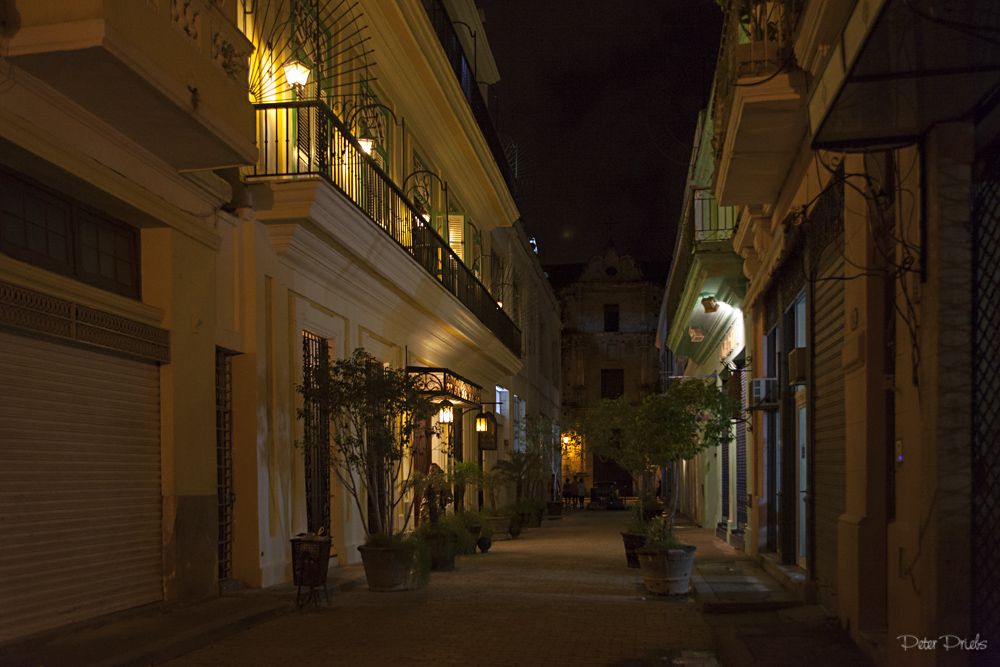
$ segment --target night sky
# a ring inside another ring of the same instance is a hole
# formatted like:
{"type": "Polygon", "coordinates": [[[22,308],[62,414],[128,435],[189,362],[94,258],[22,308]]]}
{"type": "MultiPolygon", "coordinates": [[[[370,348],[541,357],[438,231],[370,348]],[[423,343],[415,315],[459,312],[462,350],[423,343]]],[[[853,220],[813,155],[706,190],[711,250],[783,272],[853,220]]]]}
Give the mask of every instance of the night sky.
{"type": "Polygon", "coordinates": [[[718,51],[722,14],[714,0],[476,0],[485,13],[485,29],[501,78],[497,86],[500,135],[517,143],[524,183],[517,199],[527,233],[537,239],[542,264],[582,263],[612,240],[616,248],[641,260],[670,259],[698,111],[706,106],[718,51]]]}

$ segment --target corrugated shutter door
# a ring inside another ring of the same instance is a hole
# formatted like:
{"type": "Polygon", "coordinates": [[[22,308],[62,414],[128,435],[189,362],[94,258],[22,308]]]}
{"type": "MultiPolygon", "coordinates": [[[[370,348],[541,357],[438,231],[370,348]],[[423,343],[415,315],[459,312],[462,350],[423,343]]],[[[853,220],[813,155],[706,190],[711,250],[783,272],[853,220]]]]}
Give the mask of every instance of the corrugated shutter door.
{"type": "Polygon", "coordinates": [[[159,409],[159,368],[155,364],[139,362],[96,351],[0,332],[0,599],[0,641],[162,599],[162,571],[159,409]]]}
{"type": "Polygon", "coordinates": [[[845,508],[845,418],[844,377],[841,360],[844,336],[844,280],[836,279],[844,275],[843,241],[838,239],[823,251],[814,290],[814,394],[813,398],[814,420],[814,476],[812,494],[815,505],[815,575],[819,588],[820,602],[836,613],[838,521],[845,508]]]}

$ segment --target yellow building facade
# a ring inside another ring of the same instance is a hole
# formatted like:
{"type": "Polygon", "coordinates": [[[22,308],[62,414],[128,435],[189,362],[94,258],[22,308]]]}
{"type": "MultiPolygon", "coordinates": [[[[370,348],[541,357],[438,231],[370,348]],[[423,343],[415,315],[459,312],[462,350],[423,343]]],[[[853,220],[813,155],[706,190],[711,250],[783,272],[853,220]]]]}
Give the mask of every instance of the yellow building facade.
{"type": "MultiPolygon", "coordinates": [[[[337,563],[357,563],[363,521],[328,471],[302,447],[296,387],[313,354],[341,357],[362,346],[385,364],[448,379],[457,403],[456,455],[470,461],[481,456],[472,420],[480,408],[497,413],[499,450],[483,453],[487,466],[514,444],[520,418],[537,412],[558,418],[558,367],[533,350],[551,349],[560,328],[554,297],[524,236],[512,192],[516,186],[491,123],[485,92],[498,79],[478,11],[472,2],[362,2],[345,13],[325,2],[119,2],[92,3],[38,3],[22,8],[0,66],[0,195],[3,199],[0,308],[0,450],[5,533],[0,555],[0,585],[11,594],[0,615],[0,641],[149,602],[199,600],[231,585],[266,586],[291,581],[290,537],[322,526],[331,532],[337,563]],[[294,83],[296,62],[310,75],[294,83]]],[[[445,461],[440,441],[427,452],[445,461]]]]}

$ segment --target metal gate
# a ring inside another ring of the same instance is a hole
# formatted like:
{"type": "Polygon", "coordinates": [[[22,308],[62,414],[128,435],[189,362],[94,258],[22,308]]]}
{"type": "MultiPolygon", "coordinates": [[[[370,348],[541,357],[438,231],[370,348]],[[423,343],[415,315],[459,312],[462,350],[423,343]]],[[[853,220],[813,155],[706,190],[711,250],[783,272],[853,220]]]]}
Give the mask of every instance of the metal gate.
{"type": "Polygon", "coordinates": [[[232,355],[222,350],[216,349],[216,434],[217,456],[217,487],[219,520],[218,535],[218,577],[221,582],[232,577],[233,528],[234,524],[233,456],[232,421],[232,355]]]}
{"type": "MultiPolygon", "coordinates": [[[[1000,448],[996,447],[997,434],[1000,429],[1000,357],[996,352],[1000,343],[1000,159],[995,159],[974,187],[972,207],[972,244],[973,266],[972,309],[972,418],[971,457],[972,479],[971,517],[972,637],[994,638],[1000,636],[1000,551],[996,547],[1000,524],[1000,448]]],[[[973,659],[974,664],[986,665],[992,658],[976,655],[973,659]]]]}
{"type": "MultiPolygon", "coordinates": [[[[322,527],[329,536],[331,527],[330,488],[330,416],[318,405],[308,402],[304,405],[305,423],[305,432],[311,434],[305,443],[304,454],[307,517],[307,531],[317,533],[322,527]]],[[[303,331],[303,385],[308,388],[314,383],[312,371],[318,367],[321,361],[329,358],[329,341],[307,331],[303,331]]]]}

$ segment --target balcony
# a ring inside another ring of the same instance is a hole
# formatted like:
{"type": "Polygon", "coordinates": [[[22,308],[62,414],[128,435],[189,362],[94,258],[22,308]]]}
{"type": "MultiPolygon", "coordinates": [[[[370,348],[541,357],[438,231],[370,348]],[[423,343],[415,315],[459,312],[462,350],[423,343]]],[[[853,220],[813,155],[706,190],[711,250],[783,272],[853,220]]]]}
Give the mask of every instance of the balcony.
{"type": "Polygon", "coordinates": [[[487,143],[497,166],[511,194],[516,192],[516,180],[487,104],[482,95],[473,75],[473,68],[468,61],[450,17],[440,0],[422,0],[424,8],[456,77],[476,121],[487,143]]]}
{"type": "Polygon", "coordinates": [[[248,172],[247,179],[313,177],[321,177],[337,189],[453,295],[517,357],[521,355],[521,332],[475,275],[456,255],[449,246],[391,179],[365,152],[332,111],[320,101],[255,104],[260,148],[259,160],[248,172]]]}
{"type": "Polygon", "coordinates": [[[253,114],[247,91],[247,67],[252,45],[217,5],[209,0],[174,0],[170,2],[148,2],[132,0],[48,0],[16,3],[22,24],[9,43],[9,60],[19,68],[47,84],[178,170],[201,170],[254,163],[258,154],[253,140],[253,114]]]}
{"type": "Polygon", "coordinates": [[[792,32],[798,16],[798,3],[793,0],[730,2],[724,18],[723,32],[716,72],[713,111],[714,143],[716,148],[715,191],[720,203],[725,206],[774,203],[803,140],[807,125],[805,109],[806,74],[794,67],[792,32]]]}
{"type": "Polygon", "coordinates": [[[692,357],[697,363],[704,363],[719,346],[722,340],[742,316],[739,309],[744,292],[742,273],[742,259],[732,251],[731,240],[735,231],[736,211],[735,207],[720,207],[708,189],[698,187],[687,201],[687,206],[665,297],[665,312],[668,328],[666,345],[675,355],[692,357]]]}

